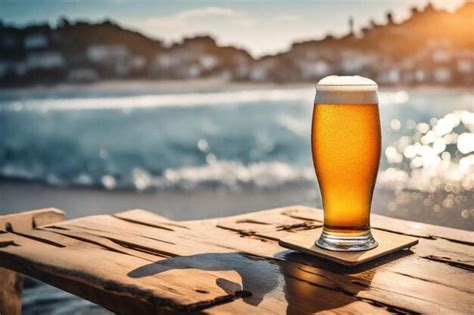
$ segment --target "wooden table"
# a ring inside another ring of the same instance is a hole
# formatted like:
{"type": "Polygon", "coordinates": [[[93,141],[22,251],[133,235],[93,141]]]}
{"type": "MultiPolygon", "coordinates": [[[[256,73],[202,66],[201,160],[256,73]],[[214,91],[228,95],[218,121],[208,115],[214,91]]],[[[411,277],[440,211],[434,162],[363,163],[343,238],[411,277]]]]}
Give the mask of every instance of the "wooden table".
{"type": "Polygon", "coordinates": [[[445,314],[474,313],[474,233],[466,231],[372,215],[373,228],[419,237],[419,244],[410,250],[405,250],[354,268],[344,267],[282,248],[278,244],[278,239],[302,231],[319,227],[322,220],[322,211],[301,206],[293,206],[218,219],[177,222],[143,210],[133,210],[110,215],[92,216],[60,222],[64,213],[55,209],[40,210],[0,218],[0,268],[0,307],[0,314],[20,313],[22,274],[33,277],[122,314],[150,314],[189,311],[208,313],[250,314],[265,313],[286,313],[295,314],[331,311],[337,313],[362,313],[367,314],[401,312],[440,313],[445,314]]]}

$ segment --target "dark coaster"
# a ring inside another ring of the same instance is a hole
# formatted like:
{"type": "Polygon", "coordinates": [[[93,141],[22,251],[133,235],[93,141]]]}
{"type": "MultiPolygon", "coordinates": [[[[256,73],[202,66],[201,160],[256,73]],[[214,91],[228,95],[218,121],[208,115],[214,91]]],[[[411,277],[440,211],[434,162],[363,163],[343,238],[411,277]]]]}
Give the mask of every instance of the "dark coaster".
{"type": "Polygon", "coordinates": [[[418,239],[412,237],[384,231],[372,229],[372,234],[379,244],[377,247],[366,251],[350,252],[333,251],[320,248],[315,243],[322,231],[322,227],[315,229],[298,232],[294,235],[279,240],[280,246],[309,254],[338,263],[349,266],[355,266],[373,260],[377,258],[412,246],[418,244],[418,239]]]}

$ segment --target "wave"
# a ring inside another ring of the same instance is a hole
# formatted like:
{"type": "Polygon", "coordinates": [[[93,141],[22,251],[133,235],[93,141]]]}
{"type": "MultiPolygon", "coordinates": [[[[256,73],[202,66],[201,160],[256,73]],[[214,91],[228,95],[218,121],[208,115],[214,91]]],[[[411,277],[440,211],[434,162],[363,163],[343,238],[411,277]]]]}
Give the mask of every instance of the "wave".
{"type": "MultiPolygon", "coordinates": [[[[65,178],[52,174],[41,177],[21,168],[4,166],[0,170],[0,177],[29,180],[42,181],[55,186],[70,186],[101,187],[108,190],[123,189],[133,189],[138,191],[164,189],[190,190],[200,188],[226,188],[231,190],[244,188],[263,189],[269,189],[299,187],[311,187],[317,184],[313,167],[296,166],[281,162],[265,162],[245,164],[234,161],[216,161],[205,165],[168,169],[160,175],[153,175],[149,171],[139,168],[135,168],[125,176],[115,176],[111,174],[104,174],[97,176],[90,174],[82,173],[70,178],[65,178]]],[[[438,168],[424,167],[409,171],[391,167],[381,171],[378,177],[377,188],[391,190],[411,189],[424,192],[433,192],[439,190],[450,192],[468,191],[474,189],[474,175],[471,171],[474,165],[474,155],[463,158],[457,163],[445,160],[438,168]]]]}
{"type": "Polygon", "coordinates": [[[95,176],[91,174],[82,173],[70,178],[62,178],[53,174],[43,177],[18,167],[5,166],[0,169],[0,176],[7,178],[12,178],[28,180],[44,181],[51,185],[62,186],[76,185],[81,186],[100,186],[109,190],[124,188],[130,188],[138,190],[165,189],[169,188],[186,190],[202,187],[224,187],[232,189],[242,187],[273,188],[291,185],[304,185],[315,182],[314,170],[304,167],[292,166],[282,162],[271,162],[253,163],[246,165],[239,162],[229,161],[217,161],[201,166],[184,167],[176,169],[168,169],[158,176],[153,175],[145,169],[135,168],[126,176],[115,176],[111,174],[104,174],[100,176],[95,176]]]}
{"type": "MultiPolygon", "coordinates": [[[[314,97],[314,90],[305,88],[293,88],[289,89],[266,89],[235,91],[196,93],[166,94],[155,94],[132,96],[96,97],[74,98],[32,98],[24,100],[19,99],[7,101],[3,101],[0,107],[0,111],[25,111],[73,110],[123,109],[146,108],[177,107],[194,107],[213,106],[225,104],[238,104],[259,103],[264,104],[270,102],[292,102],[308,104],[312,104],[314,97]]],[[[408,101],[408,95],[404,90],[392,91],[379,92],[380,105],[402,104],[408,101]]]]}

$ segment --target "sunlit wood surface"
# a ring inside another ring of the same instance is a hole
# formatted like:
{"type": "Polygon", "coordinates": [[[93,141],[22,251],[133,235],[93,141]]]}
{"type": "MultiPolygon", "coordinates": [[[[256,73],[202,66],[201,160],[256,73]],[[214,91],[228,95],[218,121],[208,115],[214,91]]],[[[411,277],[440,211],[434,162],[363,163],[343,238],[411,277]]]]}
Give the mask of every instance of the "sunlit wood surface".
{"type": "Polygon", "coordinates": [[[0,267],[31,276],[122,314],[145,314],[190,311],[237,314],[278,313],[296,314],[322,312],[374,314],[378,313],[409,312],[453,314],[458,313],[474,313],[474,233],[466,231],[400,220],[376,215],[372,216],[372,228],[419,237],[419,243],[410,250],[404,250],[356,267],[345,267],[280,247],[277,242],[280,238],[321,226],[322,211],[301,206],[294,206],[257,212],[226,218],[180,222],[173,221],[144,210],[133,210],[110,215],[93,216],[60,222],[52,213],[54,223],[46,226],[34,225],[32,230],[18,229],[0,219],[0,267]]]}

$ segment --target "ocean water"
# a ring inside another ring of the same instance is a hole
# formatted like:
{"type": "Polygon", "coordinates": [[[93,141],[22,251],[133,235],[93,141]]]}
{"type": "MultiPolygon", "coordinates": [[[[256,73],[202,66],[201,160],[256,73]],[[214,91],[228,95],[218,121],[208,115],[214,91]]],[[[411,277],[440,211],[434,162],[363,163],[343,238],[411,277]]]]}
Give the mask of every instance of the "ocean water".
{"type": "MultiPolygon", "coordinates": [[[[282,189],[293,187],[314,187],[315,179],[310,150],[310,131],[314,94],[314,86],[288,87],[265,87],[254,89],[222,88],[180,92],[149,88],[140,90],[123,87],[119,88],[91,88],[4,90],[0,92],[0,178],[42,182],[49,185],[62,186],[84,186],[107,190],[125,189],[136,190],[189,190],[206,187],[232,189],[251,188],[255,190],[282,189]]],[[[433,214],[449,214],[450,222],[440,220],[439,224],[474,229],[474,92],[461,89],[424,89],[382,89],[379,93],[383,143],[382,160],[376,189],[394,197],[385,204],[388,212],[416,204],[432,210],[433,214]]]]}
{"type": "MultiPolygon", "coordinates": [[[[91,87],[0,90],[0,178],[32,181],[60,187],[91,187],[98,190],[155,191],[193,191],[201,189],[248,190],[259,192],[314,189],[316,184],[310,149],[310,131],[314,94],[314,86],[244,88],[226,87],[199,89],[188,88],[183,92],[150,87],[139,89],[122,85],[118,87],[91,87]]],[[[474,92],[466,89],[419,88],[415,89],[380,89],[380,99],[383,145],[381,164],[375,193],[374,212],[407,219],[474,230],[474,92]]],[[[79,314],[106,313],[102,309],[63,292],[29,280],[25,293],[24,308],[26,314],[79,314]]],[[[315,205],[322,204],[316,194],[312,200],[315,205]]]]}

